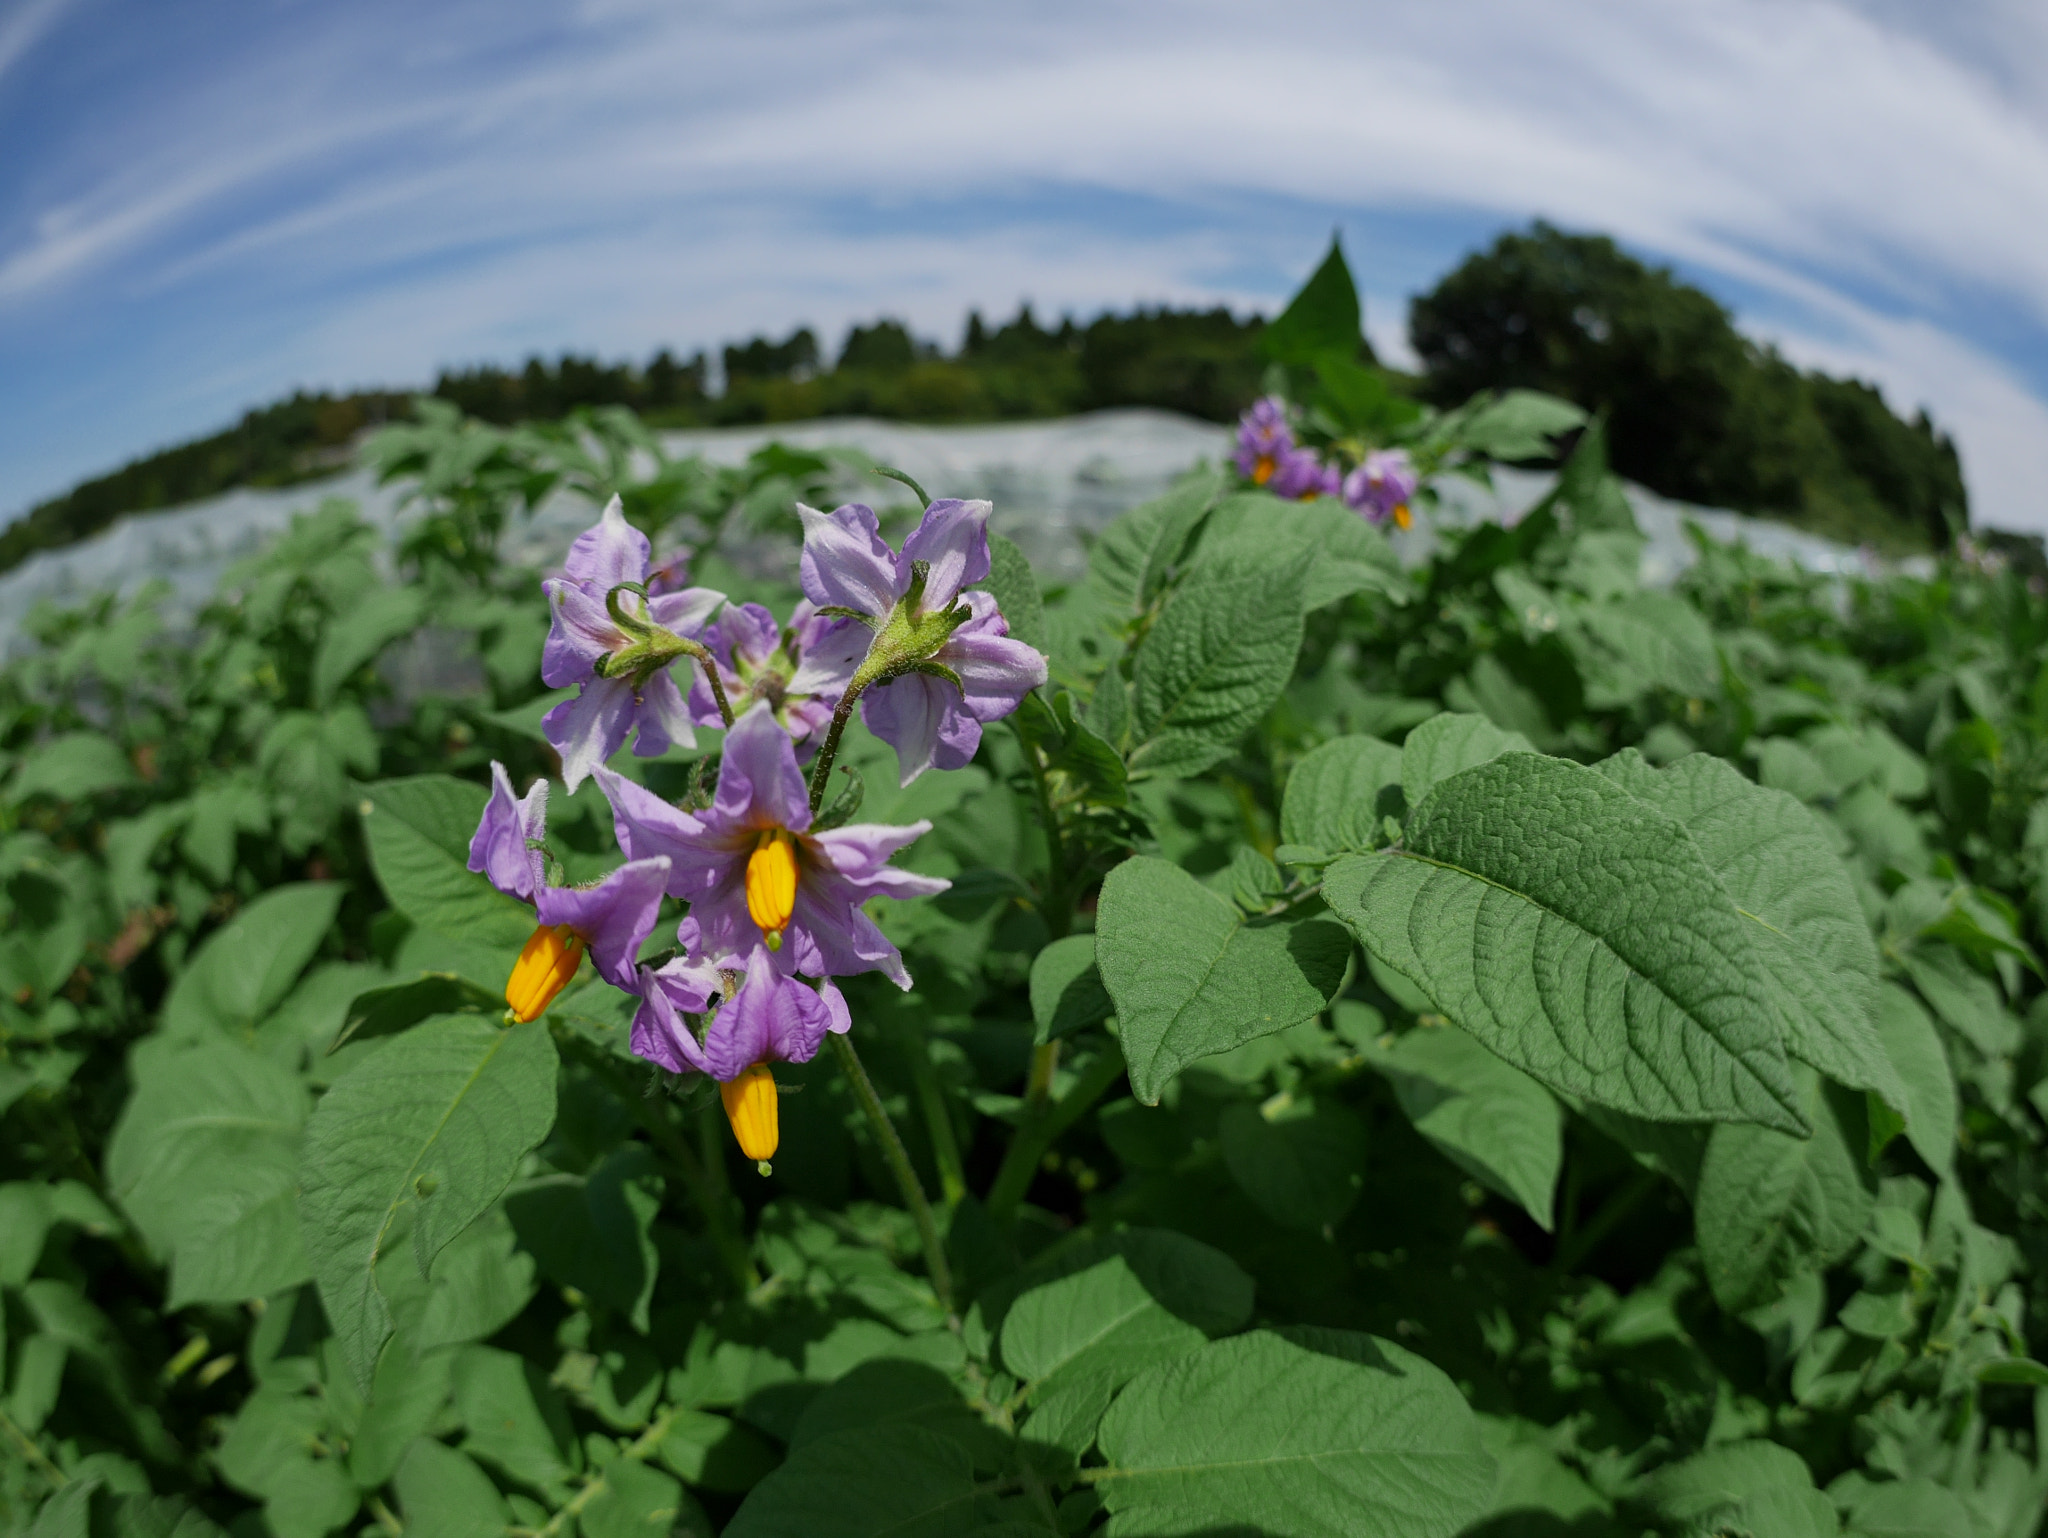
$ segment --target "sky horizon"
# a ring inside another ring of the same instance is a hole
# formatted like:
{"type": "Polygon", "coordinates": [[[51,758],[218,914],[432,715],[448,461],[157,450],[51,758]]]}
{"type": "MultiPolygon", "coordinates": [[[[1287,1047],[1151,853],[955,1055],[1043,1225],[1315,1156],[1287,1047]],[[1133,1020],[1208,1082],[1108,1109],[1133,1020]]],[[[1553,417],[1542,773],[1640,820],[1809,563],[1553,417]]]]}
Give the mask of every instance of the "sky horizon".
{"type": "Polygon", "coordinates": [[[851,324],[891,314],[952,351],[970,307],[996,323],[1029,299],[1042,319],[1164,302],[1274,312],[1341,229],[1382,355],[1405,358],[1405,302],[1497,234],[1537,219],[1604,234],[1716,295],[1746,332],[1804,366],[1873,380],[1903,416],[1923,406],[1958,440],[1979,523],[2048,531],[2048,251],[2048,14],[2012,0],[1935,11],[1898,0],[1719,0],[1689,7],[1581,0],[1569,16],[1517,0],[1351,5],[1294,0],[1258,15],[1211,2],[1158,7],[1056,0],[1024,13],[967,5],[786,0],[677,9],[642,0],[319,6],[307,0],[213,0],[174,9],[125,0],[0,0],[0,228],[0,520],[145,453],[216,430],[293,390],[427,386],[439,369],[574,353],[638,361],[811,326],[831,351],[851,324]]]}

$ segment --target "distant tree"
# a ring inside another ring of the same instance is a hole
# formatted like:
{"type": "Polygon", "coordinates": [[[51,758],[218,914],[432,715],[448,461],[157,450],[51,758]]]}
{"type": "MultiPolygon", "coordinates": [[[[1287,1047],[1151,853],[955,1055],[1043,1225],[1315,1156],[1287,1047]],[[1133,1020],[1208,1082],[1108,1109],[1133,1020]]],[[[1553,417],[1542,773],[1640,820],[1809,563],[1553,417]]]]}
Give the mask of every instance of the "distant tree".
{"type": "Polygon", "coordinates": [[[918,345],[902,322],[885,318],[868,327],[856,325],[850,329],[836,364],[838,369],[860,369],[886,372],[908,369],[922,356],[931,355],[936,349],[918,345]]]}
{"type": "Polygon", "coordinates": [[[723,351],[723,362],[728,388],[737,380],[762,380],[807,377],[817,372],[820,356],[817,338],[810,328],[802,327],[780,343],[772,343],[758,335],[739,347],[728,346],[723,351]]]}
{"type": "Polygon", "coordinates": [[[1966,500],[1952,444],[1921,416],[1917,426],[1899,420],[1871,386],[1803,373],[1737,331],[1727,311],[1704,292],[1634,258],[1605,236],[1567,234],[1539,220],[1528,232],[1507,234],[1460,265],[1410,309],[1410,338],[1427,371],[1424,392],[1439,405],[1457,404],[1483,388],[1525,387],[1549,391],[1606,414],[1612,463],[1619,472],[1663,494],[1697,502],[1790,514],[1838,536],[1854,537],[1874,520],[1939,548],[1966,518],[1966,500]]]}

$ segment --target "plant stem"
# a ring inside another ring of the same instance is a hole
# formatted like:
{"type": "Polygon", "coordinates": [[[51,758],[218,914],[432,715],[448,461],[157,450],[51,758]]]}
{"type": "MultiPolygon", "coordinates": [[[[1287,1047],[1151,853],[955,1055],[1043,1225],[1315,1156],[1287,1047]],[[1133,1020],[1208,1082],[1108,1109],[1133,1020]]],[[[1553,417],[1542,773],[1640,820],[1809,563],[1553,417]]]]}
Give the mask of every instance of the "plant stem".
{"type": "Polygon", "coordinates": [[[69,1478],[44,1452],[36,1441],[23,1431],[4,1409],[0,1409],[0,1427],[19,1448],[26,1460],[43,1470],[46,1477],[58,1488],[69,1483],[69,1478]]]}
{"type": "Polygon", "coordinates": [[[949,1207],[968,1194],[964,1167],[944,1095],[922,1034],[906,1026],[897,1030],[898,1044],[906,1058],[930,1142],[934,1163],[940,1177],[942,1201],[949,1207]]]}
{"type": "Polygon", "coordinates": [[[826,738],[814,763],[809,796],[811,811],[815,816],[821,805],[841,738],[860,694],[866,683],[857,676],[835,707],[826,738]]]}
{"type": "Polygon", "coordinates": [[[1072,919],[1065,842],[1054,805],[1043,755],[1027,738],[1013,713],[1010,724],[1032,778],[1040,820],[1045,836],[1048,863],[1046,883],[1038,908],[1052,939],[1062,938],[1070,931],[1072,919]]]}
{"type": "Polygon", "coordinates": [[[850,1040],[844,1033],[831,1033],[828,1037],[881,1146],[882,1151],[917,1226],[926,1257],[928,1277],[947,1315],[954,1313],[950,1268],[938,1232],[933,1213],[903,1144],[850,1040]]]}
{"type": "Polygon", "coordinates": [[[683,651],[697,661],[712,693],[721,717],[726,727],[730,728],[735,722],[735,715],[724,691],[720,677],[718,663],[708,649],[696,642],[684,640],[683,651]]]}
{"type": "Polygon", "coordinates": [[[1657,1185],[1661,1177],[1650,1170],[1641,1170],[1621,1190],[1604,1202],[1590,1220],[1575,1231],[1561,1236],[1551,1262],[1551,1271],[1561,1273],[1573,1270],[1591,1254],[1657,1185]]]}
{"type": "MultiPolygon", "coordinates": [[[[553,1538],[572,1530],[575,1519],[586,1506],[607,1488],[609,1475],[601,1471],[550,1517],[549,1523],[535,1532],[535,1538],[553,1538]]],[[[674,1421],[684,1411],[681,1405],[672,1405],[661,1413],[633,1443],[621,1450],[615,1462],[644,1462],[658,1450],[674,1421]]]]}
{"type": "Polygon", "coordinates": [[[1107,1041],[1100,1053],[1081,1074],[1065,1096],[1043,1114],[1020,1124],[987,1197],[987,1211],[998,1221],[1007,1221],[1023,1198],[1041,1158],[1054,1141],[1117,1081],[1126,1067],[1119,1046],[1107,1041]]]}

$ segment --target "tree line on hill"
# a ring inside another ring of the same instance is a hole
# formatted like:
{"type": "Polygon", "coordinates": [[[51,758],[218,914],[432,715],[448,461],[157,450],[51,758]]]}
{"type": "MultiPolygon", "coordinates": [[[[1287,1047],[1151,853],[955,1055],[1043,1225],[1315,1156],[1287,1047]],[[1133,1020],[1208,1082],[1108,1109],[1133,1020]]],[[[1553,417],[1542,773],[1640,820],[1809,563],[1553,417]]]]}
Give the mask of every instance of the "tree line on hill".
{"type": "MultiPolygon", "coordinates": [[[[1473,255],[1413,304],[1410,327],[1422,374],[1385,373],[1394,387],[1448,407],[1483,389],[1529,386],[1604,413],[1616,470],[1666,496],[1778,517],[1834,538],[1900,552],[1945,547],[1968,523],[1967,499],[1953,442],[1925,414],[1901,419],[1873,385],[1800,370],[1736,330],[1729,313],[1706,293],[1634,258],[1606,237],[1567,234],[1540,222],[1473,255]]],[[[1263,318],[1161,306],[1042,326],[1028,305],[993,329],[975,312],[951,355],[891,318],[852,327],[829,366],[815,331],[803,326],[778,342],[761,335],[723,350],[716,389],[707,355],[659,350],[644,366],[566,354],[556,361],[442,371],[430,393],[495,424],[557,419],[578,407],[626,405],[658,427],[762,424],[851,414],[940,423],[1048,418],[1117,406],[1152,406],[1226,423],[1261,392],[1263,318]]],[[[282,486],[326,473],[347,460],[348,446],[365,427],[410,415],[410,394],[380,390],[340,396],[304,392],[250,413],[227,431],[140,458],[35,508],[0,532],[0,571],[38,551],[78,542],[124,514],[184,503],[237,486],[282,486]]]]}

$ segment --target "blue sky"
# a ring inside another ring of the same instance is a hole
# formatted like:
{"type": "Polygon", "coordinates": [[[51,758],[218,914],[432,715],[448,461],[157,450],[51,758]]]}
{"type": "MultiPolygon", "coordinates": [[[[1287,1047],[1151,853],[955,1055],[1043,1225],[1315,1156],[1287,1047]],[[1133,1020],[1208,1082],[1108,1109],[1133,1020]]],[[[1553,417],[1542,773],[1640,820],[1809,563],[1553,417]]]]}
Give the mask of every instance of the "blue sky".
{"type": "Polygon", "coordinates": [[[369,0],[0,0],[0,518],[138,453],[215,428],[292,388],[420,384],[445,365],[576,350],[637,358],[811,324],[835,342],[849,322],[889,312],[952,344],[970,304],[995,317],[1029,297],[1042,315],[1165,300],[1273,308],[1341,227],[1368,299],[1368,330],[1399,355],[1406,299],[1499,229],[1537,217],[1610,233],[1720,294],[1746,328],[1804,363],[1874,378],[1903,410],[1925,404],[1960,440],[1980,522],[2048,529],[2048,12],[2034,0],[1936,7],[1905,0],[1420,0],[1416,3],[994,3],[369,0]]]}

